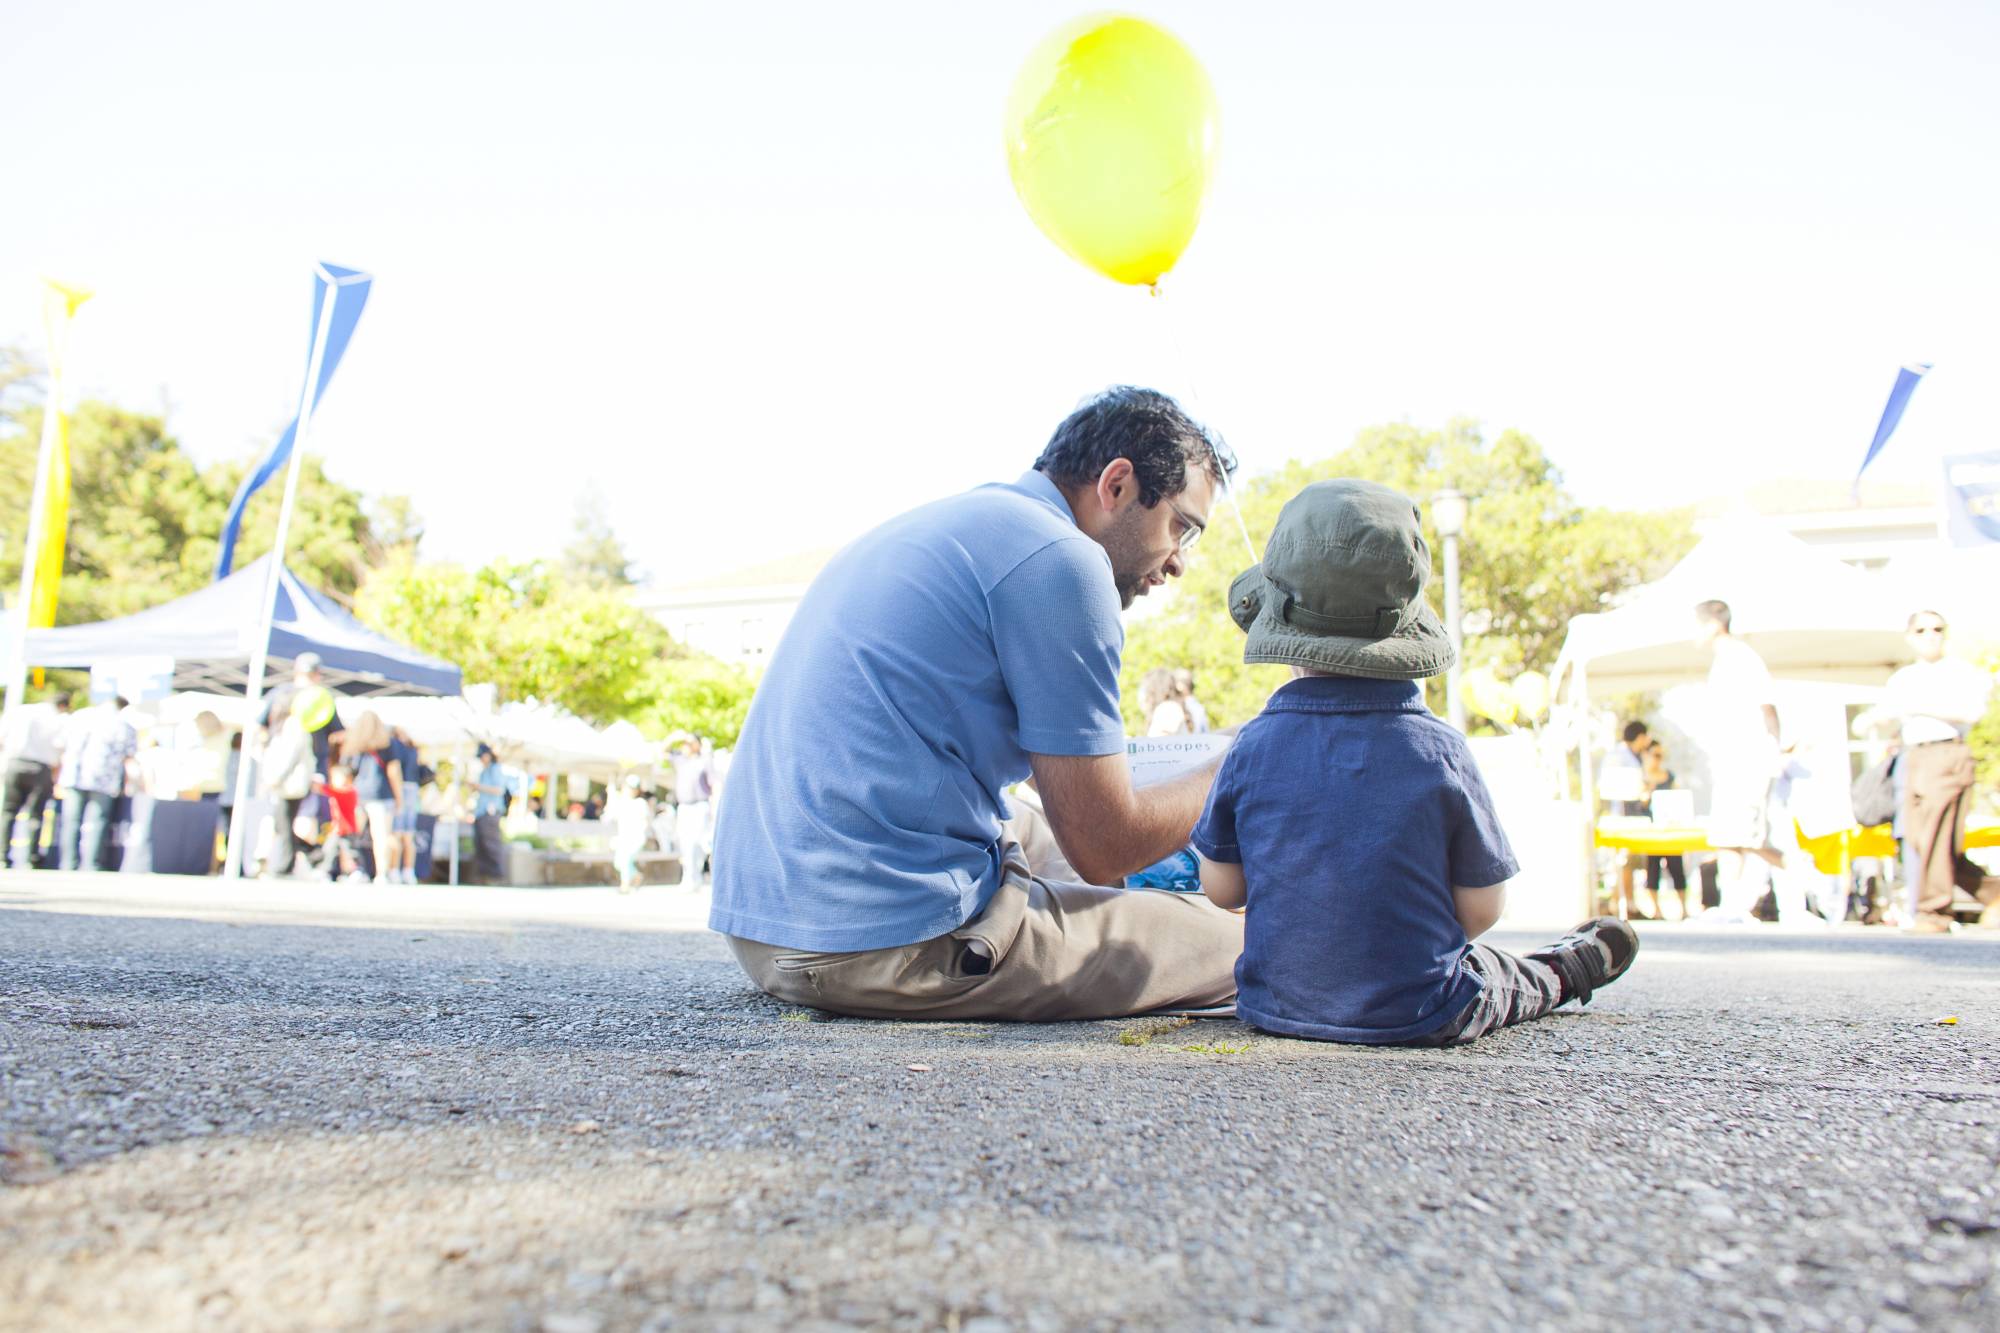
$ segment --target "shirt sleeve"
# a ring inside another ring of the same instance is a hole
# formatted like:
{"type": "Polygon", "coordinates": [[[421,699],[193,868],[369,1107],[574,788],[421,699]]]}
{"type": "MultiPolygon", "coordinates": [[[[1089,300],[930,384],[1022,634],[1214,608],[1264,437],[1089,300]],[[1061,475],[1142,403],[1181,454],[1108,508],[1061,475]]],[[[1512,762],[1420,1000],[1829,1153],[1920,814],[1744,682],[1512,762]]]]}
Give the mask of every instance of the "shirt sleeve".
{"type": "Polygon", "coordinates": [[[1518,873],[1519,866],[1477,766],[1467,753],[1462,753],[1455,767],[1461,779],[1462,809],[1452,832],[1448,854],[1451,886],[1457,888],[1483,888],[1504,882],[1518,873]]]}
{"type": "Polygon", "coordinates": [[[1019,745],[1030,753],[1089,756],[1123,753],[1127,744],[1119,708],[1118,678],[1123,642],[1118,596],[1100,547],[1086,538],[1051,542],[1010,570],[987,594],[991,630],[1003,679],[1016,711],[1019,745]]]}
{"type": "Polygon", "coordinates": [[[1220,863],[1241,863],[1236,824],[1236,786],[1239,767],[1237,756],[1244,749],[1240,741],[1228,751],[1212,786],[1203,812],[1191,836],[1191,844],[1208,861],[1220,863]]]}

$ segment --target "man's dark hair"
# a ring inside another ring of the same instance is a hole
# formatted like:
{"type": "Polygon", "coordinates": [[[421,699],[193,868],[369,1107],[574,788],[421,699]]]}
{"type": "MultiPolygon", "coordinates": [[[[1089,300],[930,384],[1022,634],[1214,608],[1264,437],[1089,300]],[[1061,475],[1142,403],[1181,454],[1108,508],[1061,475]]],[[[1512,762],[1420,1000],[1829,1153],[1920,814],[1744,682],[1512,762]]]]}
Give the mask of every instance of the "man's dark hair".
{"type": "Polygon", "coordinates": [[[1236,459],[1218,437],[1190,417],[1172,397],[1151,389],[1117,385],[1087,399],[1058,426],[1033,467],[1063,486],[1095,485],[1104,468],[1120,457],[1132,463],[1142,505],[1149,507],[1186,489],[1190,460],[1205,469],[1220,487],[1236,469],[1236,459]]]}
{"type": "Polygon", "coordinates": [[[1711,599],[1698,603],[1694,609],[1697,620],[1718,624],[1726,632],[1731,630],[1731,612],[1726,602],[1711,599]]]}
{"type": "Polygon", "coordinates": [[[1642,737],[1649,734],[1649,729],[1643,721],[1634,720],[1627,723],[1623,729],[1623,740],[1628,745],[1642,737]]]}

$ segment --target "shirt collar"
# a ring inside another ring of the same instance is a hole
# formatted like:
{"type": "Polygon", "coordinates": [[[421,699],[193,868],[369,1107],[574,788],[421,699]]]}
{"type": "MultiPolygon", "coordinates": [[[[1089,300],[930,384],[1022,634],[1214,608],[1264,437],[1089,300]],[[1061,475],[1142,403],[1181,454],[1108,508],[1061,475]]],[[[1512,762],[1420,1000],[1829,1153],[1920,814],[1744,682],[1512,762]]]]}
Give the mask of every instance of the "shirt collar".
{"type": "Polygon", "coordinates": [[[1048,476],[1031,468],[1014,483],[1014,488],[1031,498],[1047,505],[1059,514],[1064,521],[1076,526],[1075,516],[1066,497],[1048,476]]]}
{"type": "Polygon", "coordinates": [[[1319,676],[1295,679],[1282,686],[1266,703],[1265,712],[1346,713],[1381,712],[1427,712],[1421,685],[1416,681],[1371,679],[1354,677],[1319,676]]]}

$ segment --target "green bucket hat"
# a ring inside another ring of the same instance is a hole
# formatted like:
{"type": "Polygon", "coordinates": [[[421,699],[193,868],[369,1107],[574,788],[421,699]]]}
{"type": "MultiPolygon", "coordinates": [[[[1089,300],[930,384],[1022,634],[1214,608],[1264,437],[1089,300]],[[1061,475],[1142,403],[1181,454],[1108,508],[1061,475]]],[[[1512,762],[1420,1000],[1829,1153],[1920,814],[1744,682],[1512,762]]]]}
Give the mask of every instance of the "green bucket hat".
{"type": "Polygon", "coordinates": [[[1367,481],[1340,479],[1309,484],[1284,506],[1261,562],[1237,576],[1229,589],[1229,612],[1247,635],[1244,662],[1289,664],[1337,674],[1382,679],[1422,679],[1446,671],[1456,659],[1451,643],[1422,596],[1431,568],[1415,502],[1391,488],[1367,481]]]}

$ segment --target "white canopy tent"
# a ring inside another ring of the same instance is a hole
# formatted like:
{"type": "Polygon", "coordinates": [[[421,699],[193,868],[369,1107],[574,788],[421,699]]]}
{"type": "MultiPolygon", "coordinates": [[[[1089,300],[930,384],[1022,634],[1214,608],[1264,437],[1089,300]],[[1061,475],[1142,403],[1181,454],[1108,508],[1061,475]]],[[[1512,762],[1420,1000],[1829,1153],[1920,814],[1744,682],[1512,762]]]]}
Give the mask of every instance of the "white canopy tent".
{"type": "Polygon", "coordinates": [[[1663,578],[1640,589],[1613,611],[1573,618],[1551,682],[1558,698],[1568,699],[1588,689],[1601,695],[1651,691],[1706,678],[1710,657],[1694,645],[1694,605],[1710,598],[1726,602],[1733,612],[1733,633],[1758,651],[1776,678],[1878,685],[1910,658],[1903,632],[1910,609],[1872,575],[1816,550],[1769,521],[1744,517],[1716,527],[1663,578]]]}
{"type": "Polygon", "coordinates": [[[1573,617],[1551,678],[1559,712],[1564,796],[1568,795],[1568,754],[1578,752],[1586,840],[1592,842],[1596,802],[1590,699],[1658,690],[1706,679],[1711,657],[1695,645],[1694,607],[1703,600],[1722,600],[1731,608],[1734,635],[1756,649],[1776,679],[1879,686],[1910,657],[1903,633],[1911,606],[1872,575],[1814,549],[1768,520],[1745,516],[1716,525],[1665,577],[1641,588],[1611,612],[1573,617]]]}

